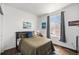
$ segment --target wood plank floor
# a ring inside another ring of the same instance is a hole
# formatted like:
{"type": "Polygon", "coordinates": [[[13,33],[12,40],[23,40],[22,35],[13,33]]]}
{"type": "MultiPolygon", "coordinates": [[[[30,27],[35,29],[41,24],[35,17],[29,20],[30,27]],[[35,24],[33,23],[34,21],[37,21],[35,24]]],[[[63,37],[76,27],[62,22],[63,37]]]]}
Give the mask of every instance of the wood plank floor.
{"type": "MultiPolygon", "coordinates": [[[[55,45],[54,44],[55,51],[55,55],[76,55],[76,53],[75,52],[70,50],[66,48],[55,45]]],[[[13,49],[6,50],[3,54],[2,52],[2,55],[19,55],[17,53],[19,52],[15,49],[17,48],[13,48],[13,49]]]]}
{"type": "Polygon", "coordinates": [[[60,46],[54,45],[56,55],[76,55],[76,53],[75,52],[71,50],[60,46]]]}

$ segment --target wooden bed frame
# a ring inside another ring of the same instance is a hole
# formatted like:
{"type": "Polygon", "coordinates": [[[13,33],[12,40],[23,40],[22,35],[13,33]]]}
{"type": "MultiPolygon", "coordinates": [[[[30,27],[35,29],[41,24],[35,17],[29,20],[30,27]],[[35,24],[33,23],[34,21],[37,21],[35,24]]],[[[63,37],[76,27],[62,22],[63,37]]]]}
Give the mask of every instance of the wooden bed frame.
{"type": "Polygon", "coordinates": [[[16,32],[16,48],[18,51],[18,45],[17,44],[18,40],[20,37],[18,36],[22,33],[26,33],[25,34],[30,32],[34,32],[32,31],[22,31],[20,32],[16,32]]]}

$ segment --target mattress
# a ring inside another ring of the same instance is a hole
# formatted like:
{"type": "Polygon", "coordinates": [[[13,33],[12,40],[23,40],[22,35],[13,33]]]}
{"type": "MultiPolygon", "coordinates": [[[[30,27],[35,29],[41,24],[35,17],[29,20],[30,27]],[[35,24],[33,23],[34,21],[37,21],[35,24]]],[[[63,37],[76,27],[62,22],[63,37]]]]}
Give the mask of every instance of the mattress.
{"type": "Polygon", "coordinates": [[[19,48],[22,54],[27,55],[46,55],[55,50],[54,49],[54,48],[51,40],[47,39],[47,38],[35,36],[36,37],[28,38],[22,38],[19,45],[19,48]]]}

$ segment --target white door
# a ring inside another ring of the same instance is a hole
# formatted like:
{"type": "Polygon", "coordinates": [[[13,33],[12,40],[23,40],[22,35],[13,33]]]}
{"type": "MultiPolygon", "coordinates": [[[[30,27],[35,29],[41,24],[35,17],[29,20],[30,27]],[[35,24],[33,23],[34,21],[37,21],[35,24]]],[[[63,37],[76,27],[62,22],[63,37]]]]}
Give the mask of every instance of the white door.
{"type": "Polygon", "coordinates": [[[1,44],[2,36],[1,38],[2,34],[2,15],[0,13],[0,55],[1,53],[1,44]]]}

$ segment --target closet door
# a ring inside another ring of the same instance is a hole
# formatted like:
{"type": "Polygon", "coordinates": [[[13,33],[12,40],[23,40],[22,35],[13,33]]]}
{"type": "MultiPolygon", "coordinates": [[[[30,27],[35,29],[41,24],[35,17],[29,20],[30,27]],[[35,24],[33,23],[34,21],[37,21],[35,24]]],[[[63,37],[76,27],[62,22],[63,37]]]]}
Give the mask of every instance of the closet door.
{"type": "Polygon", "coordinates": [[[2,34],[2,15],[0,13],[0,55],[1,53],[1,46],[2,34]]]}

